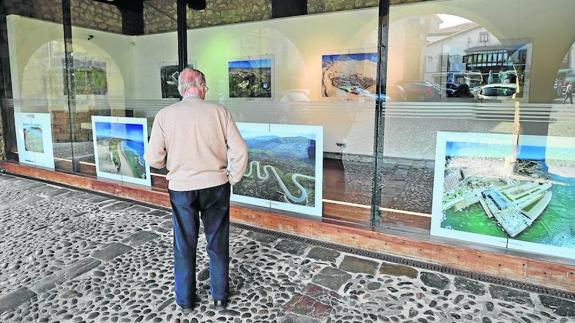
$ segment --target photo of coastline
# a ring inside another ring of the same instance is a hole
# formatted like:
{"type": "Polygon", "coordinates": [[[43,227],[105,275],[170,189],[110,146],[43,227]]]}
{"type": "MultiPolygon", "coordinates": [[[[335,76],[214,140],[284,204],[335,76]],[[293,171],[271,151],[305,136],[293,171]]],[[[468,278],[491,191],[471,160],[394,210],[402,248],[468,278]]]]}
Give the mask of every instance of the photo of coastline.
{"type": "Polygon", "coordinates": [[[41,125],[37,124],[32,124],[25,123],[23,126],[24,143],[24,147],[26,151],[40,153],[44,153],[43,133],[41,125]]]}
{"type": "Polygon", "coordinates": [[[144,155],[147,139],[146,119],[128,118],[102,117],[92,117],[95,155],[98,176],[140,184],[146,185],[150,185],[150,178],[149,169],[144,160],[144,155]]]}
{"type": "Polygon", "coordinates": [[[357,100],[361,97],[374,97],[376,90],[377,60],[377,53],[357,53],[353,54],[344,54],[322,55],[322,97],[340,97],[349,100],[357,100]]]}
{"type": "Polygon", "coordinates": [[[249,155],[248,167],[241,182],[233,187],[233,193],[236,198],[239,196],[243,197],[242,202],[254,202],[258,205],[276,207],[287,210],[298,210],[305,213],[317,215],[317,210],[321,208],[321,186],[322,176],[321,172],[322,156],[318,144],[322,146],[322,127],[286,125],[278,125],[239,123],[238,126],[248,147],[249,155]]]}
{"type": "Polygon", "coordinates": [[[162,98],[179,98],[180,96],[177,86],[178,82],[178,65],[169,65],[167,66],[163,66],[160,68],[161,82],[161,88],[162,98]]]}
{"type": "Polygon", "coordinates": [[[229,98],[272,98],[272,58],[261,58],[263,59],[244,60],[232,61],[228,62],[229,84],[229,98]]]}
{"type": "MultiPolygon", "coordinates": [[[[575,249],[575,218],[571,212],[575,206],[575,146],[548,145],[552,137],[522,136],[516,145],[512,135],[487,134],[496,140],[480,142],[457,138],[453,140],[447,139],[441,143],[444,147],[444,158],[436,162],[444,163],[441,174],[442,179],[436,182],[434,193],[442,195],[434,201],[434,212],[432,222],[439,223],[439,232],[452,237],[465,238],[467,233],[474,235],[476,242],[479,236],[485,237],[485,241],[503,241],[518,249],[522,249],[522,242],[528,243],[527,251],[549,253],[550,249],[557,248],[575,249]],[[457,235],[450,235],[448,231],[457,231],[457,235]]],[[[480,134],[474,138],[481,138],[480,134]]]]}

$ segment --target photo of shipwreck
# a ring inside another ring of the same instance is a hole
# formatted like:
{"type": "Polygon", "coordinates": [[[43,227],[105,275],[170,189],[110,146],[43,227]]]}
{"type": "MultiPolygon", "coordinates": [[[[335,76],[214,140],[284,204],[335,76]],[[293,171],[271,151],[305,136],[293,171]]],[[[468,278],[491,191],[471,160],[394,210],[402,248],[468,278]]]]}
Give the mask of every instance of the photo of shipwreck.
{"type": "Polygon", "coordinates": [[[575,220],[569,211],[575,207],[573,197],[575,193],[575,149],[526,145],[510,145],[447,141],[446,149],[441,210],[442,210],[441,228],[445,229],[561,247],[575,248],[575,220]]]}

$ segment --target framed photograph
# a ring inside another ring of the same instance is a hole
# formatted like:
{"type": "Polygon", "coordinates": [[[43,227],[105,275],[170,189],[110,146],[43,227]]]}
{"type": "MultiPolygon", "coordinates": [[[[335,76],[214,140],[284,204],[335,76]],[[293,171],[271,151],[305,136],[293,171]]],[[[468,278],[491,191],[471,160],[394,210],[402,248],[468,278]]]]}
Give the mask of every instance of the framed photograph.
{"type": "Polygon", "coordinates": [[[228,61],[229,93],[229,98],[272,98],[273,90],[273,61],[271,57],[228,61]]]}
{"type": "MultiPolygon", "coordinates": [[[[178,90],[178,86],[179,68],[177,62],[171,61],[167,62],[161,62],[159,67],[160,69],[160,75],[161,97],[164,98],[175,98],[179,99],[180,95],[178,90]]],[[[195,68],[196,64],[195,61],[189,60],[187,67],[195,68]]]]}
{"type": "Polygon", "coordinates": [[[517,170],[535,179],[545,176],[545,180],[538,192],[533,189],[524,193],[544,195],[539,200],[535,200],[523,210],[532,223],[529,227],[515,236],[509,238],[508,248],[513,249],[575,259],[575,215],[573,211],[575,207],[575,139],[567,137],[521,136],[519,153],[521,158],[521,168],[516,166],[517,170]]]}
{"type": "Polygon", "coordinates": [[[357,53],[332,54],[322,55],[322,75],[321,79],[322,85],[321,93],[323,98],[338,98],[346,100],[364,100],[367,98],[375,99],[376,92],[377,64],[378,56],[376,52],[359,52],[357,53]]]}
{"type": "Polygon", "coordinates": [[[232,197],[233,201],[316,216],[322,216],[323,150],[323,126],[245,123],[238,123],[238,127],[249,149],[249,159],[248,168],[241,182],[234,186],[232,197]]]}
{"type": "MultiPolygon", "coordinates": [[[[108,94],[108,86],[106,62],[83,56],[73,58],[73,69],[75,89],[75,95],[104,95],[108,94]]],[[[64,89],[65,95],[68,95],[66,86],[64,89]]],[[[63,66],[66,66],[63,57],[63,66]]],[[[64,73],[64,77],[66,77],[66,73],[64,73]]]]}
{"type": "Polygon", "coordinates": [[[575,141],[571,138],[503,134],[438,132],[437,145],[431,234],[520,250],[564,257],[575,258],[575,218],[570,210],[575,209],[575,153],[575,141]]]}
{"type": "Polygon", "coordinates": [[[140,185],[151,186],[150,166],[144,161],[144,154],[148,144],[147,119],[143,118],[92,116],[92,125],[96,171],[98,177],[106,178],[140,185]]]}
{"type": "Polygon", "coordinates": [[[179,73],[177,64],[172,65],[168,65],[162,66],[160,68],[161,90],[162,98],[180,98],[180,96],[177,85],[178,85],[178,77],[179,73]]]}
{"type": "Polygon", "coordinates": [[[19,159],[21,163],[52,169],[55,169],[54,161],[51,122],[51,117],[49,113],[14,113],[15,121],[16,135],[19,159]]]}

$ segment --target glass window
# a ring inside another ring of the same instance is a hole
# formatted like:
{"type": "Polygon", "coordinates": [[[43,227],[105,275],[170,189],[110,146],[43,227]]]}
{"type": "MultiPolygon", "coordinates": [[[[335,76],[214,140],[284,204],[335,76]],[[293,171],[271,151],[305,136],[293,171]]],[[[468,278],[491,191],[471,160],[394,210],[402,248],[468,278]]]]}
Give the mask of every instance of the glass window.
{"type": "MultiPolygon", "coordinates": [[[[72,153],[71,140],[72,126],[69,120],[66,91],[64,86],[65,76],[65,49],[62,25],[54,22],[13,15],[7,15],[6,20],[8,35],[12,100],[8,100],[5,113],[7,127],[6,131],[7,157],[25,164],[64,171],[72,171],[71,157],[72,153]]],[[[61,15],[60,8],[54,8],[54,15],[61,15]]]]}
{"type": "Polygon", "coordinates": [[[143,156],[155,113],[161,108],[177,101],[179,97],[176,87],[177,69],[176,15],[174,7],[159,8],[154,2],[145,2],[141,5],[125,3],[110,3],[94,2],[90,4],[93,10],[106,18],[106,24],[93,23],[82,0],[71,0],[71,10],[73,58],[69,72],[73,77],[72,99],[70,103],[71,119],[74,126],[74,171],[83,175],[94,176],[104,180],[120,181],[127,185],[141,185],[166,189],[165,170],[152,170],[144,163],[143,156]],[[159,37],[157,33],[167,33],[168,37],[159,37]]]}
{"type": "MultiPolygon", "coordinates": [[[[377,65],[378,17],[377,8],[370,8],[262,21],[188,30],[188,52],[190,63],[204,72],[210,89],[206,99],[224,104],[239,124],[250,151],[249,169],[242,182],[234,187],[235,201],[254,204],[270,208],[320,216],[326,221],[369,226],[373,168],[373,132],[377,65]]],[[[203,15],[190,10],[188,18],[203,15]]]]}
{"type": "Polygon", "coordinates": [[[387,90],[393,100],[386,104],[384,156],[387,160],[383,173],[380,229],[385,230],[405,230],[440,239],[456,239],[466,241],[472,245],[483,244],[547,255],[572,258],[575,238],[575,221],[566,210],[574,208],[575,184],[574,109],[569,109],[573,95],[573,40],[575,36],[574,20],[563,12],[575,10],[575,3],[566,4],[560,1],[500,1],[496,8],[488,5],[488,1],[450,0],[391,6],[387,90]],[[453,60],[448,66],[428,66],[422,58],[433,54],[463,57],[460,64],[453,60]],[[417,19],[427,22],[414,26],[408,22],[417,19]]]}

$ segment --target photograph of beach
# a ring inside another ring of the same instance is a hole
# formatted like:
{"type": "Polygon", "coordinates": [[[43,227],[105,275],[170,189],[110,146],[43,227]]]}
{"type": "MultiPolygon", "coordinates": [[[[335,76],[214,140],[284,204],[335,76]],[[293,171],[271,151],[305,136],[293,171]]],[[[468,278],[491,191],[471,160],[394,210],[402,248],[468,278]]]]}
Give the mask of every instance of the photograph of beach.
{"type": "Polygon", "coordinates": [[[37,124],[31,124],[25,123],[23,124],[24,144],[25,150],[31,152],[40,153],[44,153],[44,143],[43,133],[41,125],[37,124]]]}
{"type": "Polygon", "coordinates": [[[353,54],[322,55],[322,97],[339,97],[348,100],[358,100],[362,97],[374,97],[376,90],[377,60],[377,53],[357,53],[353,54]]]}
{"type": "Polygon", "coordinates": [[[263,58],[261,59],[241,60],[228,62],[229,84],[229,98],[272,98],[272,58],[263,58]]]}
{"type": "Polygon", "coordinates": [[[144,123],[146,119],[133,118],[93,117],[93,133],[95,150],[95,155],[98,176],[146,185],[150,182],[149,168],[144,161],[144,155],[147,139],[147,130],[144,123]],[[122,119],[121,121],[115,119],[122,119]]]}
{"type": "Polygon", "coordinates": [[[575,208],[575,147],[546,144],[553,139],[535,136],[521,136],[517,143],[513,135],[502,135],[495,143],[452,140],[446,140],[443,173],[442,186],[438,187],[441,199],[440,229],[459,231],[459,237],[464,237],[467,233],[516,241],[513,245],[518,246],[524,241],[531,246],[529,251],[537,251],[537,245],[546,246],[545,251],[550,247],[575,249],[575,217],[572,212],[575,208]]]}
{"type": "Polygon", "coordinates": [[[275,125],[271,128],[269,124],[238,123],[238,127],[248,147],[249,154],[248,167],[241,182],[233,186],[233,195],[242,197],[246,200],[254,202],[258,205],[266,206],[266,202],[271,202],[272,207],[280,204],[286,211],[295,208],[314,213],[317,207],[321,208],[321,201],[316,198],[321,195],[321,185],[318,188],[318,180],[321,184],[321,173],[316,171],[321,168],[322,158],[318,159],[317,145],[322,141],[322,127],[287,125],[275,125]]]}

